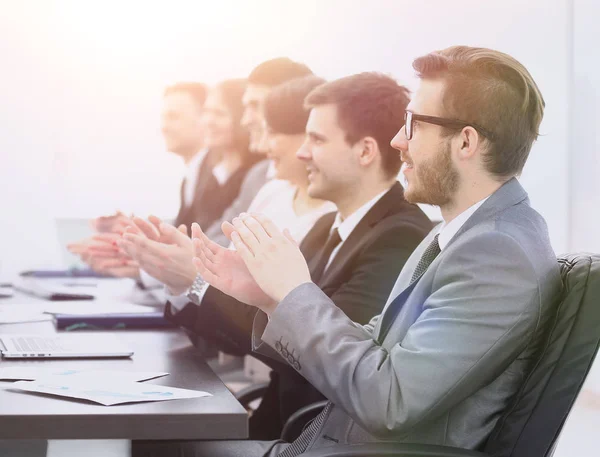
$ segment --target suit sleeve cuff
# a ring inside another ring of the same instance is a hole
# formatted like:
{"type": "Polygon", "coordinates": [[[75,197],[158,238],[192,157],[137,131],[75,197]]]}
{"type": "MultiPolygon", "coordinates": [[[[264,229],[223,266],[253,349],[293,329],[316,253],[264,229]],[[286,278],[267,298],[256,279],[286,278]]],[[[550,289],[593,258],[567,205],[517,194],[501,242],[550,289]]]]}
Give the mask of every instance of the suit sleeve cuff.
{"type": "Polygon", "coordinates": [[[290,331],[289,327],[291,322],[297,322],[297,317],[294,313],[294,308],[293,304],[297,297],[303,296],[308,291],[314,288],[319,294],[324,294],[313,282],[300,285],[290,292],[278,305],[274,312],[269,316],[259,310],[256,314],[253,325],[252,343],[254,352],[288,363],[298,370],[300,369],[293,357],[287,354],[281,343],[281,336],[290,331]]]}

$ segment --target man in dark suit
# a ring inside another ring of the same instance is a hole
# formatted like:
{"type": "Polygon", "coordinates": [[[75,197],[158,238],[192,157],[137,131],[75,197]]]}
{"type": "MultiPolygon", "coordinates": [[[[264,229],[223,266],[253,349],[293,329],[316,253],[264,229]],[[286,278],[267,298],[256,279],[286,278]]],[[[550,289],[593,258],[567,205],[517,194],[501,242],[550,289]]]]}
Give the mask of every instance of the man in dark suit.
{"type": "MultiPolygon", "coordinates": [[[[202,124],[203,109],[208,90],[204,84],[193,82],[180,82],[165,88],[161,113],[161,130],[167,150],[182,158],[186,166],[186,172],[180,188],[180,205],[175,222],[176,227],[182,224],[190,225],[194,220],[194,202],[204,190],[204,183],[212,171],[212,160],[205,147],[204,130],[202,124]]],[[[71,252],[80,256],[82,260],[95,270],[103,274],[140,279],[140,270],[136,265],[128,264],[114,248],[113,243],[118,236],[131,222],[131,218],[119,212],[115,215],[100,217],[92,221],[92,225],[101,235],[96,238],[87,239],[67,246],[71,252]]],[[[146,278],[147,285],[153,282],[150,278],[146,278]]]]}
{"type": "MultiPolygon", "coordinates": [[[[314,90],[307,98],[312,110],[307,129],[307,140],[297,155],[306,165],[310,172],[310,195],[336,203],[340,212],[327,214],[318,221],[299,246],[309,263],[313,281],[354,320],[366,324],[371,316],[379,313],[404,263],[431,228],[431,222],[419,208],[404,199],[402,186],[395,180],[402,161],[388,143],[403,121],[403,112],[408,102],[408,91],[389,77],[373,73],[365,73],[334,81],[314,90]]],[[[203,337],[223,351],[240,355],[251,353],[250,337],[255,308],[237,301],[214,288],[201,286],[202,278],[198,278],[190,298],[194,301],[178,311],[172,302],[167,305],[165,315],[171,320],[203,337]]],[[[250,421],[250,437],[257,439],[277,439],[286,419],[299,408],[322,398],[319,392],[287,365],[263,358],[274,370],[268,392],[250,421]]]]}

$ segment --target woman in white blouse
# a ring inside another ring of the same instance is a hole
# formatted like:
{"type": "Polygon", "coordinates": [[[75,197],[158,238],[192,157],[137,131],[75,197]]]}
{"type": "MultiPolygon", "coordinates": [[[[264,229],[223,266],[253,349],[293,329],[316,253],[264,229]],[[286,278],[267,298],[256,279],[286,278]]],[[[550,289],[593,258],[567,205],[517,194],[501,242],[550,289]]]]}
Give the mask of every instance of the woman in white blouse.
{"type": "Polygon", "coordinates": [[[314,76],[308,76],[292,80],[277,87],[270,92],[264,104],[265,132],[264,140],[268,158],[272,160],[272,167],[275,179],[265,184],[259,191],[247,211],[264,214],[269,218],[282,230],[286,228],[299,244],[318,219],[327,213],[338,210],[333,203],[312,198],[307,194],[308,174],[305,164],[296,157],[296,153],[305,141],[305,129],[309,112],[304,107],[304,98],[316,87],[324,83],[324,79],[314,76]]]}

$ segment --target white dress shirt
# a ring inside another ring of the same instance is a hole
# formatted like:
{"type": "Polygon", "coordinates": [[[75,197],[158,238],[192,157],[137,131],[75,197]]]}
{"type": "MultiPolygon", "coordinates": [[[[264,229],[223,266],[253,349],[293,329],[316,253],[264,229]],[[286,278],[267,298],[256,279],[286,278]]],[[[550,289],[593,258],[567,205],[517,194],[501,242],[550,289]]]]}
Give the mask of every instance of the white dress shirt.
{"type": "Polygon", "coordinates": [[[441,227],[439,232],[438,242],[441,250],[443,250],[464,224],[489,197],[488,196],[473,205],[461,213],[447,224],[444,222],[441,227]]]}
{"type": "Polygon", "coordinates": [[[337,228],[341,241],[339,245],[333,250],[325,267],[324,272],[325,272],[341,248],[343,244],[363,218],[369,211],[389,190],[389,189],[380,193],[366,203],[355,211],[343,221],[339,211],[331,228],[331,232],[337,228]]]}
{"type": "Polygon", "coordinates": [[[182,206],[189,207],[193,202],[197,185],[198,174],[201,166],[208,153],[208,149],[204,148],[194,155],[187,165],[184,177],[183,201],[181,202],[182,206]]]}

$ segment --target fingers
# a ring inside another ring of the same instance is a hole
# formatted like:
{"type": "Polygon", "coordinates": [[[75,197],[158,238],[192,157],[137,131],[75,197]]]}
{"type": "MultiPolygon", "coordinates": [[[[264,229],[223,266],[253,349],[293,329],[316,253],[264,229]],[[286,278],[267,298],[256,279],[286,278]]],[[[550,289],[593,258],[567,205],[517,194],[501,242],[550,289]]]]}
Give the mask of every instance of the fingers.
{"type": "Polygon", "coordinates": [[[118,259],[104,259],[94,262],[94,267],[98,269],[103,269],[119,267],[134,265],[137,265],[137,262],[131,260],[125,259],[118,259]]]}
{"type": "Polygon", "coordinates": [[[202,277],[205,280],[210,284],[216,287],[219,280],[218,276],[214,270],[214,266],[210,260],[206,256],[204,251],[200,249],[196,257],[193,258],[193,263],[197,271],[202,277]]]}
{"type": "Polygon", "coordinates": [[[87,247],[87,251],[94,254],[108,254],[120,252],[115,240],[115,243],[105,244],[107,243],[98,244],[94,244],[87,247]]]}
{"type": "Polygon", "coordinates": [[[72,253],[75,254],[79,254],[84,253],[87,251],[88,245],[87,243],[72,243],[67,245],[67,249],[72,253]]]}
{"type": "Polygon", "coordinates": [[[231,241],[231,235],[235,230],[235,228],[230,222],[226,221],[224,221],[221,227],[222,231],[229,240],[231,241]]]}
{"type": "Polygon", "coordinates": [[[142,236],[146,236],[134,223],[132,220],[131,223],[123,227],[123,228],[119,233],[120,236],[124,233],[131,233],[142,236]]]}
{"type": "Polygon", "coordinates": [[[212,262],[215,263],[217,262],[217,256],[205,243],[198,239],[195,240],[196,244],[196,248],[198,252],[202,252],[205,257],[212,262]]]}
{"type": "Polygon", "coordinates": [[[261,227],[270,237],[274,238],[282,235],[281,230],[268,218],[262,214],[254,213],[250,215],[249,220],[253,219],[257,221],[261,226],[261,227]]]}
{"type": "Polygon", "coordinates": [[[169,244],[185,245],[186,242],[190,243],[189,242],[187,237],[187,233],[183,233],[178,229],[171,225],[166,223],[160,223],[158,228],[160,232],[161,236],[161,242],[169,244]]]}
{"type": "Polygon", "coordinates": [[[188,232],[187,228],[185,224],[181,224],[178,228],[179,231],[185,235],[188,236],[188,232]]]}
{"type": "Polygon", "coordinates": [[[119,234],[107,233],[103,233],[101,234],[97,234],[92,237],[92,241],[94,241],[107,244],[112,244],[121,237],[120,236],[119,234]]]}
{"type": "Polygon", "coordinates": [[[139,228],[146,237],[152,240],[157,240],[159,236],[158,229],[151,223],[143,219],[138,217],[134,217],[133,220],[134,224],[139,228]]]}
{"type": "Polygon", "coordinates": [[[299,246],[295,239],[292,236],[289,230],[288,228],[284,229],[283,234],[285,237],[297,247],[299,246]]]}
{"type": "Polygon", "coordinates": [[[232,233],[232,241],[238,253],[244,262],[250,270],[250,264],[254,260],[254,256],[252,252],[241,238],[240,234],[237,231],[232,233]]]}
{"type": "MultiPolygon", "coordinates": [[[[245,222],[241,217],[233,218],[233,224],[235,231],[231,235],[231,241],[235,243],[236,238],[240,241],[244,243],[246,247],[250,249],[252,253],[257,252],[260,244],[259,240],[255,234],[251,229],[245,222]]],[[[266,237],[266,234],[263,229],[263,233],[266,237]]]]}
{"type": "Polygon", "coordinates": [[[159,218],[157,216],[151,215],[148,217],[148,221],[152,224],[158,229],[160,225],[163,221],[159,218]]]}
{"type": "Polygon", "coordinates": [[[220,249],[225,249],[216,243],[206,236],[197,223],[192,223],[192,231],[193,237],[201,242],[201,244],[214,254],[218,253],[220,249]]]}

